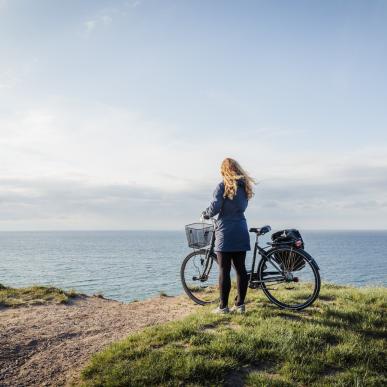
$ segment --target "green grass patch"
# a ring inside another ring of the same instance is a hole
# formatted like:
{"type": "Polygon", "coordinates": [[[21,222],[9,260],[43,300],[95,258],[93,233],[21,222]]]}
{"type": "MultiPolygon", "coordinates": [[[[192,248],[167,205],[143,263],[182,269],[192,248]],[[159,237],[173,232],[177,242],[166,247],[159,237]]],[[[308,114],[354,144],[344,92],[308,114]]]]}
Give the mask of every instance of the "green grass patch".
{"type": "Polygon", "coordinates": [[[385,374],[387,326],[386,316],[387,302],[387,288],[353,288],[327,284],[322,286],[321,297],[308,309],[298,312],[282,310],[271,304],[260,291],[250,291],[247,300],[247,313],[243,315],[214,315],[209,312],[214,306],[203,307],[200,311],[181,320],[158,326],[150,327],[115,344],[94,356],[82,373],[83,384],[87,386],[220,386],[227,382],[231,385],[264,386],[387,386],[387,379],[385,374]]]}
{"type": "Polygon", "coordinates": [[[15,288],[7,287],[1,284],[0,285],[0,307],[14,307],[30,305],[36,305],[48,303],[66,303],[78,294],[74,291],[66,291],[53,287],[39,286],[35,286],[24,288],[15,288]]]}

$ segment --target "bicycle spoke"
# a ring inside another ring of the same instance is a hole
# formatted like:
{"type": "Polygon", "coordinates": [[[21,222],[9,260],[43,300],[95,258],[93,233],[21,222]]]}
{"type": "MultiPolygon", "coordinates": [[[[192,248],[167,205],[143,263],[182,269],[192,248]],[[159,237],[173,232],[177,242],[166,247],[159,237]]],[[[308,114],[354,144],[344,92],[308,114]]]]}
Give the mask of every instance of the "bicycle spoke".
{"type": "Polygon", "coordinates": [[[274,250],[264,262],[261,266],[261,277],[263,284],[262,286],[263,290],[270,300],[282,307],[293,309],[300,309],[315,299],[316,292],[319,288],[319,277],[317,271],[299,251],[295,249],[285,247],[283,248],[274,250]],[[282,271],[282,280],[278,281],[276,266],[280,267],[282,271]]]}
{"type": "Polygon", "coordinates": [[[218,270],[217,263],[210,258],[206,258],[206,252],[204,251],[199,251],[192,255],[190,259],[186,262],[184,270],[184,279],[186,290],[196,301],[200,301],[202,303],[207,303],[216,302],[219,296],[218,287],[218,270]]]}

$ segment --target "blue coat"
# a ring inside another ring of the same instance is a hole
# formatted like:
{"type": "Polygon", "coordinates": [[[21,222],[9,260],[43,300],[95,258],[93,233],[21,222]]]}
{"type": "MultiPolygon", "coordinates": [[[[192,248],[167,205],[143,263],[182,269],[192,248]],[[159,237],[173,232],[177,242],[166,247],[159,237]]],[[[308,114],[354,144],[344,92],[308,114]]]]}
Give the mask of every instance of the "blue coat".
{"type": "Polygon", "coordinates": [[[210,217],[218,215],[215,233],[215,251],[229,252],[234,251],[246,251],[250,250],[250,238],[244,213],[248,205],[248,200],[245,192],[243,180],[237,180],[237,192],[232,200],[223,197],[225,188],[223,182],[219,183],[216,188],[213,195],[213,200],[204,212],[210,217]]]}

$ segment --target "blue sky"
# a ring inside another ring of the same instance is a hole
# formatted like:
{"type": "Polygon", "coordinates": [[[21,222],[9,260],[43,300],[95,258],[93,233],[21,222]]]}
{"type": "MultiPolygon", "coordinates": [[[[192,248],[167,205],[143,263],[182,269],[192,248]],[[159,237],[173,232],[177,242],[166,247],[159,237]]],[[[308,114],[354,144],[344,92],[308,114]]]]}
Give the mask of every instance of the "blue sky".
{"type": "Polygon", "coordinates": [[[35,229],[177,229],[194,220],[208,203],[219,177],[219,164],[225,156],[235,157],[260,183],[246,215],[251,225],[270,224],[275,228],[294,226],[302,229],[353,228],[387,228],[387,83],[385,71],[387,67],[387,2],[383,1],[120,1],[54,1],[0,0],[0,230],[35,229]]]}

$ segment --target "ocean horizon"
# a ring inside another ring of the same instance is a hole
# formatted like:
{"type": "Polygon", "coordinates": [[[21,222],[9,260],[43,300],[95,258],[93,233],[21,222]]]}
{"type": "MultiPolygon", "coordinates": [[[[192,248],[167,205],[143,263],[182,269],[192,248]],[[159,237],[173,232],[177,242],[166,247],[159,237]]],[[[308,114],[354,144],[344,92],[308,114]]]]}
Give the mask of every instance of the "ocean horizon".
{"type": "MultiPolygon", "coordinates": [[[[127,228],[107,229],[100,229],[96,228],[92,229],[87,228],[83,229],[22,229],[18,229],[0,230],[0,233],[34,232],[179,232],[184,231],[184,225],[183,228],[176,229],[174,228],[169,229],[165,228],[161,229],[131,229],[127,228]]],[[[387,228],[364,229],[358,228],[354,228],[352,229],[348,228],[344,229],[340,228],[336,229],[314,228],[310,228],[306,229],[297,229],[304,232],[363,232],[361,231],[370,232],[387,232],[387,228]]],[[[270,234],[280,229],[272,229],[270,234]]],[[[198,223],[199,221],[195,222],[190,223],[198,223]]],[[[263,224],[259,225],[263,227],[263,224]]]]}
{"type": "MultiPolygon", "coordinates": [[[[187,245],[184,230],[34,230],[30,231],[0,231],[0,283],[9,286],[51,285],[65,289],[72,289],[87,294],[102,294],[106,297],[126,302],[148,298],[164,292],[170,295],[177,295],[183,292],[180,280],[180,266],[183,259],[191,250],[187,245]]],[[[305,250],[315,258],[321,269],[322,282],[359,286],[387,286],[387,230],[300,230],[305,242],[305,250]]],[[[247,255],[246,268],[250,269],[252,254],[251,250],[247,255]]],[[[265,245],[271,234],[260,237],[260,244],[265,245]]],[[[251,235],[251,247],[253,247],[254,235],[251,235]]]]}

